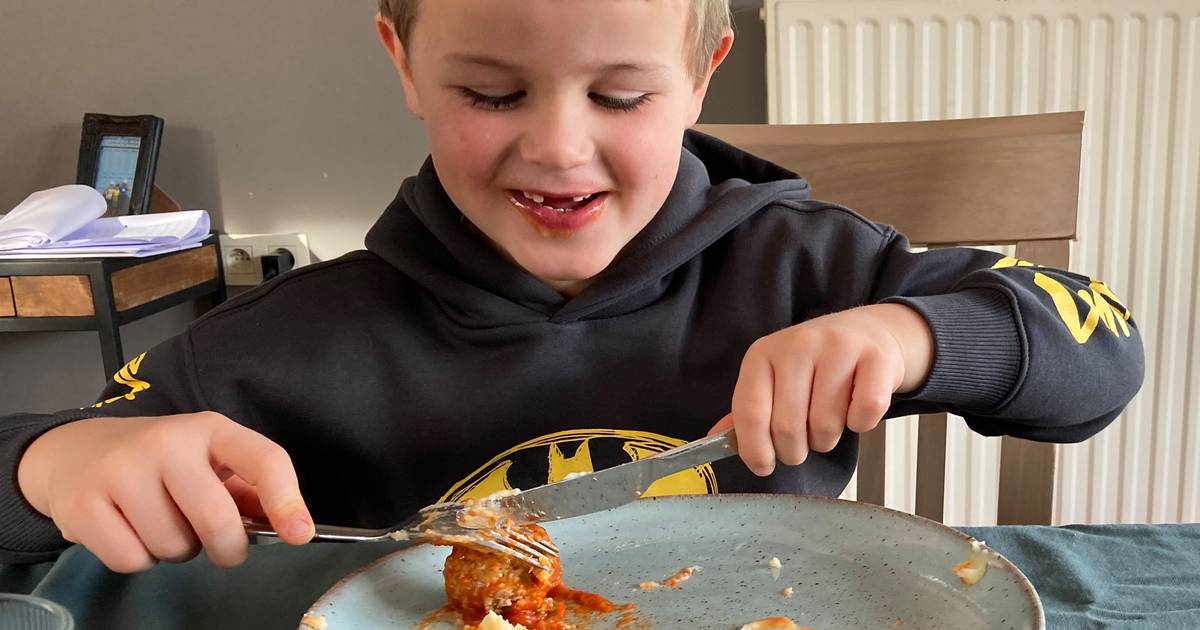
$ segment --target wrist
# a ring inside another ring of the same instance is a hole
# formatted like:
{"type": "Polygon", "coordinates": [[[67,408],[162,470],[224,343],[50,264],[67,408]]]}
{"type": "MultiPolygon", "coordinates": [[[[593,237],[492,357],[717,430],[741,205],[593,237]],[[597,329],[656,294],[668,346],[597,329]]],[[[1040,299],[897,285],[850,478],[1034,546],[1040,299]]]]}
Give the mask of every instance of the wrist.
{"type": "Polygon", "coordinates": [[[20,492],[28,503],[41,514],[48,516],[48,509],[43,498],[45,494],[44,490],[47,465],[46,461],[48,453],[46,442],[53,439],[49,437],[56,429],[52,429],[34,440],[26,449],[19,460],[17,474],[17,485],[20,492]]]}
{"type": "Polygon", "coordinates": [[[904,366],[904,376],[895,393],[903,394],[915,391],[923,385],[928,378],[932,368],[934,351],[934,340],[932,331],[928,323],[922,315],[913,308],[895,302],[864,307],[870,311],[873,318],[878,324],[894,341],[898,347],[904,366]]]}
{"type": "Polygon", "coordinates": [[[27,502],[40,513],[49,517],[48,484],[56,454],[61,453],[65,447],[64,438],[78,428],[79,423],[88,421],[88,419],[81,419],[57,426],[44,433],[32,441],[21,456],[17,468],[17,487],[27,502]]]}

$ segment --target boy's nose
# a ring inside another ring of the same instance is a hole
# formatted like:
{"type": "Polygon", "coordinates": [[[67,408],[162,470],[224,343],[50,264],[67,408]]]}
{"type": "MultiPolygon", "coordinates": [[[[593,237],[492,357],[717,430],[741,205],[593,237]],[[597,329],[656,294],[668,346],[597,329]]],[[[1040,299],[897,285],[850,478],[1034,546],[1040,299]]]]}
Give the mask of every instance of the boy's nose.
{"type": "Polygon", "coordinates": [[[520,149],[521,156],[526,162],[553,169],[567,169],[588,164],[594,157],[594,144],[581,115],[573,115],[564,108],[557,108],[552,111],[546,111],[530,120],[521,140],[520,149]]]}

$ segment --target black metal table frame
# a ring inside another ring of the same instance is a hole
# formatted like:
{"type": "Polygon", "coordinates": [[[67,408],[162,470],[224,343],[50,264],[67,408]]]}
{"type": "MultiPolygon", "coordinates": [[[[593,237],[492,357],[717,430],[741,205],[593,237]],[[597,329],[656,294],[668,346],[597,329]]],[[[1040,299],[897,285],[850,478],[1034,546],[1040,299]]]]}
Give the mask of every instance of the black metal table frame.
{"type": "Polygon", "coordinates": [[[120,330],[121,326],[174,306],[210,296],[212,308],[226,300],[226,287],[218,237],[215,233],[204,240],[200,246],[213,245],[217,248],[217,274],[215,278],[123,311],[116,311],[110,278],[113,272],[147,263],[179,252],[173,252],[152,257],[134,258],[23,259],[3,261],[3,276],[52,276],[79,275],[88,276],[94,308],[93,316],[24,317],[0,317],[0,332],[41,332],[94,331],[98,333],[106,380],[112,377],[125,363],[120,330]]]}

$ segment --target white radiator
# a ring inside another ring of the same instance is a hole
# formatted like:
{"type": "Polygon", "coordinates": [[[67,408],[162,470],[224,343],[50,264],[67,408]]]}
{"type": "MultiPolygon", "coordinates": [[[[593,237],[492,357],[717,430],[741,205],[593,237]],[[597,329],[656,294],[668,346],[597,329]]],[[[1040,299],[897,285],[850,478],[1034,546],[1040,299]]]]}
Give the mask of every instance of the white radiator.
{"type": "MultiPolygon", "coordinates": [[[[1060,447],[1055,506],[1055,523],[1200,521],[1200,308],[1195,283],[1200,280],[1200,224],[1197,220],[1200,179],[1200,0],[766,0],[769,119],[775,123],[842,123],[977,117],[1086,110],[1080,197],[1079,241],[1072,248],[1071,269],[1104,279],[1125,299],[1141,329],[1147,353],[1146,383],[1139,395],[1115,424],[1085,444],[1060,447]]],[[[999,441],[977,437],[956,421],[948,433],[946,523],[994,524],[999,441]]],[[[914,510],[915,422],[897,421],[889,433],[887,504],[906,511],[914,510]]]]}

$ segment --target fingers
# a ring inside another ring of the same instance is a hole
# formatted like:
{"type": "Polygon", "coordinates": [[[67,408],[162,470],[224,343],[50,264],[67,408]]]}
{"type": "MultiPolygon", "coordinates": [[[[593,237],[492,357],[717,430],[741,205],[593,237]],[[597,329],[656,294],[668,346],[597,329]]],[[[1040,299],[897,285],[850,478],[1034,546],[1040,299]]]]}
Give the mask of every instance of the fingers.
{"type": "MultiPolygon", "coordinates": [[[[261,506],[272,526],[284,541],[293,544],[302,544],[310,540],[314,532],[312,519],[300,493],[296,472],[288,455],[281,447],[260,434],[234,423],[221,425],[213,435],[210,451],[215,460],[254,487],[261,506]]],[[[224,487],[220,486],[232,506],[234,501],[224,487]]]]}
{"type": "Polygon", "coordinates": [[[136,533],[113,503],[95,494],[73,507],[74,514],[64,515],[68,521],[89,523],[87,528],[79,528],[74,537],[94,554],[112,571],[120,573],[133,573],[147,570],[155,564],[155,559],[143,544],[136,533]]]}
{"type": "Polygon", "coordinates": [[[874,429],[890,407],[893,389],[894,371],[882,353],[867,353],[860,362],[855,373],[853,390],[847,413],[846,427],[857,433],[863,433],[874,429]]]}
{"type": "Polygon", "coordinates": [[[813,397],[813,366],[807,361],[797,361],[775,370],[775,382],[770,429],[773,446],[778,460],[787,465],[798,465],[804,462],[809,453],[810,441],[807,427],[810,421],[810,401],[813,397]]]}
{"type": "Polygon", "coordinates": [[[765,476],[773,471],[775,459],[790,466],[803,463],[811,451],[825,453],[835,450],[847,428],[860,433],[875,427],[890,407],[892,393],[900,386],[906,370],[896,342],[872,320],[853,310],[818,318],[759,339],[748,350],[742,362],[732,404],[732,413],[712,428],[712,434],[732,424],[737,432],[740,456],[754,473],[765,476]]]}
{"type": "Polygon", "coordinates": [[[240,514],[257,519],[266,520],[267,516],[261,505],[254,487],[235,475],[232,475],[223,482],[226,489],[232,497],[240,514]]]}
{"type": "Polygon", "coordinates": [[[732,414],[726,414],[708,431],[707,435],[711,436],[731,428],[733,428],[733,418],[732,414]]]}
{"type": "Polygon", "coordinates": [[[738,442],[739,455],[754,474],[766,477],[774,471],[776,456],[771,437],[770,428],[774,384],[771,364],[752,346],[743,359],[732,401],[732,419],[738,442]]]}
{"type": "Polygon", "coordinates": [[[829,354],[816,366],[812,386],[812,400],[809,407],[808,430],[809,447],[818,452],[829,452],[835,448],[845,428],[857,356],[835,352],[829,354]]]}
{"type": "Polygon", "coordinates": [[[197,556],[201,545],[188,521],[176,505],[175,501],[159,479],[152,477],[131,477],[124,478],[113,490],[112,498],[146,549],[154,558],[171,562],[182,562],[197,556]]]}
{"type": "Polygon", "coordinates": [[[204,412],[156,418],[90,419],[65,425],[55,438],[43,471],[33,464],[25,471],[29,488],[45,487],[45,513],[52,518],[66,539],[84,545],[114,571],[133,572],[148,569],[158,560],[183,561],[195,556],[202,544],[214,564],[229,567],[245,561],[248,544],[240,509],[254,516],[265,515],[285,541],[295,544],[307,542],[313,534],[312,519],[300,495],[296,473],[286,452],[269,439],[216,413],[204,412]],[[229,474],[229,484],[222,483],[221,474],[229,474]]]}
{"type": "Polygon", "coordinates": [[[221,567],[234,567],[245,561],[248,551],[248,539],[236,504],[207,461],[187,461],[165,468],[163,476],[163,482],[182,514],[186,517],[212,563],[221,567]]]}

